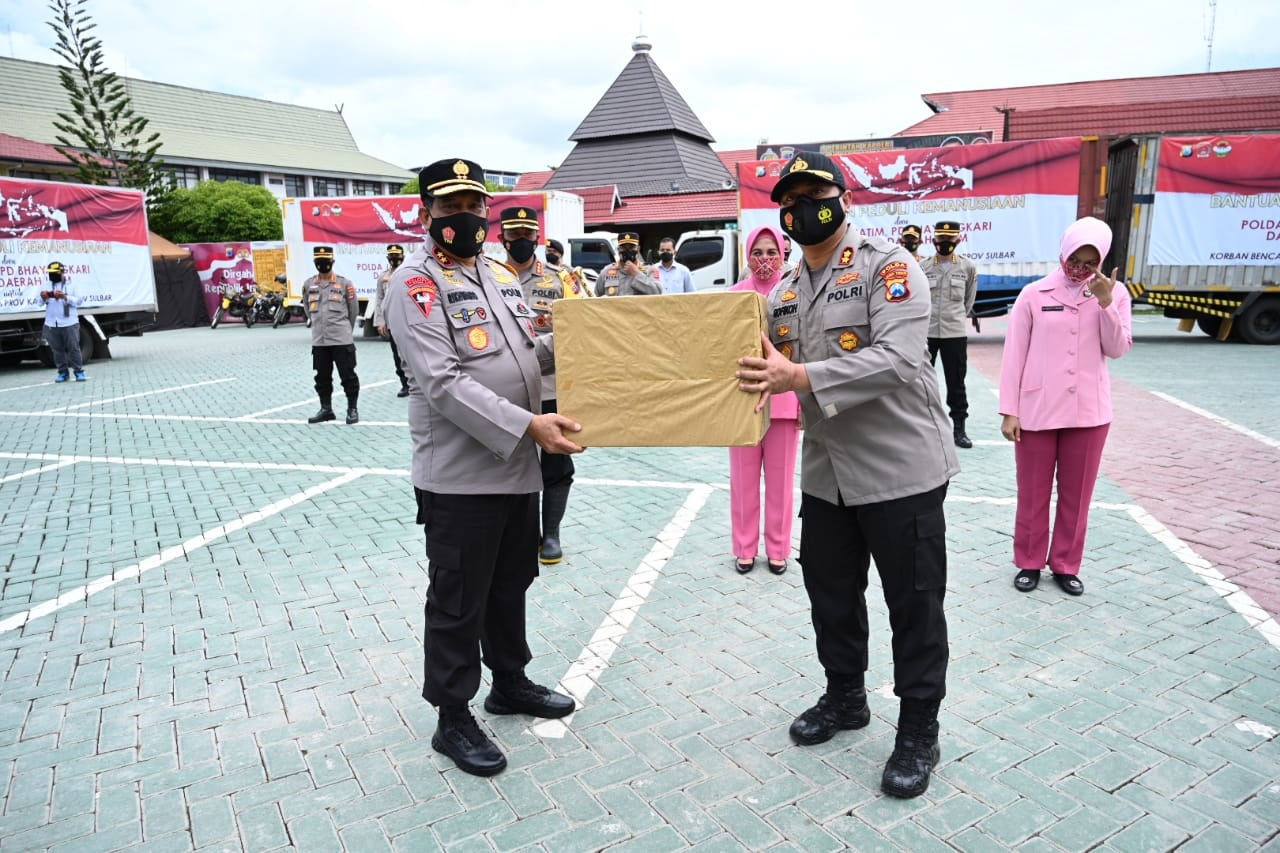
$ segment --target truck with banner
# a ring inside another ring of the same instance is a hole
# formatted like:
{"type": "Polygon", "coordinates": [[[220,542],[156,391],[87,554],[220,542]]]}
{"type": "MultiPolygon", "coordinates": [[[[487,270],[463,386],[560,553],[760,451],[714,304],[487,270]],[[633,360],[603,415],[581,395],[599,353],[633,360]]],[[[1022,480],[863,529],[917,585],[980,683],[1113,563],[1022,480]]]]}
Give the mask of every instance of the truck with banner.
{"type": "MultiPolygon", "coordinates": [[[[286,198],[281,201],[284,221],[284,260],[291,304],[301,302],[301,284],[314,274],[313,249],[317,246],[331,246],[334,251],[334,272],[354,282],[359,300],[361,322],[365,336],[376,335],[372,322],[377,277],[386,266],[386,245],[402,244],[408,261],[426,235],[419,218],[421,199],[416,195],[404,195],[300,198],[286,198]]],[[[547,239],[554,238],[567,246],[569,238],[584,231],[584,201],[580,195],[556,191],[530,193],[497,193],[489,200],[488,231],[484,247],[485,254],[502,260],[506,257],[501,238],[500,212],[507,207],[524,207],[534,211],[539,221],[538,256],[543,258],[547,239]]]]}
{"type": "Polygon", "coordinates": [[[38,294],[49,287],[45,267],[54,260],[64,264],[64,289],[83,298],[79,308],[81,349],[85,358],[108,355],[108,338],[115,336],[136,336],[155,321],[156,295],[144,196],[136,190],[69,183],[0,177],[0,363],[15,364],[25,359],[38,359],[47,366],[53,366],[53,356],[43,337],[45,307],[38,294]]]}
{"type": "MultiPolygon", "coordinates": [[[[864,233],[896,241],[907,224],[920,225],[926,252],[937,220],[958,221],[962,230],[960,251],[974,261],[979,271],[975,318],[1005,314],[1024,285],[1046,275],[1058,262],[1059,239],[1066,225],[1084,214],[1106,219],[1116,235],[1104,268],[1118,267],[1132,294],[1209,333],[1224,337],[1233,331],[1251,343],[1280,343],[1280,260],[1280,135],[1196,137],[1061,138],[834,155],[853,197],[852,220],[864,233]]],[[[777,221],[777,208],[768,198],[785,161],[775,159],[739,163],[740,231],[777,221]]]]}

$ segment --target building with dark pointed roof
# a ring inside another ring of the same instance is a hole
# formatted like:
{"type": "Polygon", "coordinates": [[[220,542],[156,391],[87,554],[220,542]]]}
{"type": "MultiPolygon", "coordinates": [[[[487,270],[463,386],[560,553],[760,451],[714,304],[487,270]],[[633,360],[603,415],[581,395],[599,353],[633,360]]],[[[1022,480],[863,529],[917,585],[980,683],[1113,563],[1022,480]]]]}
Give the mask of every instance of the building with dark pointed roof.
{"type": "Polygon", "coordinates": [[[714,139],[649,54],[652,44],[642,35],[632,45],[634,56],[570,137],[576,147],[545,184],[546,189],[569,189],[614,184],[623,198],[640,195],[667,195],[726,191],[736,188],[735,178],[711,148],[714,139]]]}

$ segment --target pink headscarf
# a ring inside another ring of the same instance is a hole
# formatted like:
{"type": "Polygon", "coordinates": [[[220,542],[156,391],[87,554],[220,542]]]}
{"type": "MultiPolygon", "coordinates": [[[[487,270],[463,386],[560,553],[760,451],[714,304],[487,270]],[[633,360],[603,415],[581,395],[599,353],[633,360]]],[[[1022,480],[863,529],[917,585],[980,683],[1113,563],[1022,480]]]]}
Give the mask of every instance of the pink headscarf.
{"type": "Polygon", "coordinates": [[[780,258],[779,267],[768,280],[759,279],[751,272],[749,260],[751,252],[760,236],[766,233],[770,235],[775,241],[780,253],[784,250],[784,239],[781,230],[776,226],[767,224],[755,227],[749,234],[745,246],[744,252],[746,256],[748,268],[745,277],[732,289],[753,289],[767,296],[775,285],[780,281],[782,264],[786,261],[785,257],[780,258]]]}
{"type": "Polygon", "coordinates": [[[1060,245],[1060,264],[1058,269],[1051,273],[1050,277],[1057,276],[1054,284],[1063,283],[1069,286],[1078,286],[1087,282],[1075,282],[1068,278],[1063,269],[1068,258],[1076,251],[1084,246],[1092,246],[1099,252],[1099,267],[1109,251],[1112,241],[1112,230],[1108,224],[1094,217],[1082,217],[1068,227],[1062,237],[1060,245]]]}

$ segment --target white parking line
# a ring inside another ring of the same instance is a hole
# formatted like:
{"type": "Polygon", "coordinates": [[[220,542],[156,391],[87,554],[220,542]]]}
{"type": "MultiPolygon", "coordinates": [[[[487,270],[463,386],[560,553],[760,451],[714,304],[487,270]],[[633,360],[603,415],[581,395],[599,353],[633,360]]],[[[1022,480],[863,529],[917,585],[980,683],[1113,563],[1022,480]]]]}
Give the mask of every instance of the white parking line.
{"type": "Polygon", "coordinates": [[[17,386],[6,388],[0,388],[0,393],[5,393],[15,391],[26,390],[36,388],[42,388],[54,384],[52,380],[49,381],[30,385],[17,386]]]}
{"type": "Polygon", "coordinates": [[[1149,392],[1159,398],[1193,413],[1208,419],[1219,425],[1256,440],[1275,449],[1280,449],[1280,441],[1246,427],[1172,396],[1158,391],[1149,392]]]}
{"type": "Polygon", "coordinates": [[[71,464],[79,462],[185,468],[202,468],[239,470],[290,471],[344,474],[370,474],[397,477],[404,477],[410,474],[409,469],[404,469],[334,466],[303,463],[281,463],[250,461],[241,462],[229,461],[169,459],[138,457],[104,456],[72,456],[53,454],[0,452],[0,459],[55,461],[71,464]]]}
{"type": "MultiPolygon", "coordinates": [[[[3,477],[0,477],[0,484],[3,484],[30,476],[39,474],[69,466],[75,463],[76,460],[71,458],[64,458],[54,463],[3,477]]],[[[5,458],[20,458],[20,455],[14,454],[10,455],[6,454],[5,458]]]]}
{"type": "MultiPolygon", "coordinates": [[[[266,415],[295,408],[317,404],[317,400],[313,397],[302,401],[284,405],[233,418],[234,421],[250,421],[266,415]]],[[[378,387],[390,384],[396,380],[385,380],[361,385],[361,392],[378,387]]]]}
{"type": "Polygon", "coordinates": [[[52,409],[34,414],[53,414],[91,406],[100,405],[148,396],[210,385],[238,381],[233,377],[225,377],[217,379],[183,385],[145,391],[118,397],[101,399],[52,409]]]}
{"type": "Polygon", "coordinates": [[[19,629],[32,621],[84,600],[122,581],[136,578],[147,572],[251,525],[281,512],[331,489],[356,480],[366,472],[356,470],[310,488],[243,515],[231,522],[211,529],[178,545],[163,550],[141,561],[64,593],[53,600],[44,602],[30,609],[0,621],[0,635],[19,629]]]}
{"type": "MultiPolygon", "coordinates": [[[[556,687],[570,696],[581,706],[603,672],[671,556],[713,490],[711,486],[701,484],[692,488],[673,518],[657,537],[654,544],[630,578],[589,642],[556,687]]],[[[557,738],[564,736],[573,717],[572,713],[564,718],[544,721],[530,728],[538,736],[557,738]]]]}

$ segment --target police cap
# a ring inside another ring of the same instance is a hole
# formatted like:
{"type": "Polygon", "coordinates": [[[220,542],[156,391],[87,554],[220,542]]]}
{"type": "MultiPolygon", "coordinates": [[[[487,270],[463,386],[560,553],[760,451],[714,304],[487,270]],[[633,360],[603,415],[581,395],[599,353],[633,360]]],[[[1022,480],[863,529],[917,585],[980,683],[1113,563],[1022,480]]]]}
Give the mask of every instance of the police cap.
{"type": "Polygon", "coordinates": [[[399,256],[403,257],[404,253],[404,250],[402,246],[398,244],[389,244],[386,248],[386,254],[389,255],[399,256]]]}
{"type": "Polygon", "coordinates": [[[918,225],[908,225],[903,228],[901,236],[905,238],[909,236],[913,236],[917,238],[918,241],[922,236],[922,228],[918,225]]]}
{"type": "Polygon", "coordinates": [[[843,173],[838,165],[830,158],[818,152],[799,151],[783,167],[781,176],[771,193],[771,200],[775,203],[779,202],[784,192],[802,179],[814,179],[835,185],[842,191],[847,189],[843,173]]]}
{"type": "Polygon", "coordinates": [[[535,211],[527,207],[509,207],[503,209],[500,214],[501,228],[506,229],[527,228],[535,231],[539,230],[537,215],[535,211]]]}
{"type": "Polygon", "coordinates": [[[334,251],[332,247],[328,246],[316,246],[313,250],[313,259],[334,259],[334,251]]]}
{"type": "Polygon", "coordinates": [[[47,264],[46,273],[53,273],[62,274],[64,271],[64,266],[61,262],[53,261],[47,264]]]}
{"type": "Polygon", "coordinates": [[[632,232],[621,232],[618,237],[617,241],[619,246],[628,245],[633,245],[638,247],[640,245],[640,241],[638,233],[632,232]]]}
{"type": "Polygon", "coordinates": [[[425,198],[429,196],[443,196],[462,191],[475,191],[487,197],[492,197],[485,186],[483,169],[473,161],[457,158],[440,160],[422,168],[419,172],[420,194],[425,198]]]}
{"type": "Polygon", "coordinates": [[[555,239],[548,239],[547,244],[548,249],[562,255],[564,254],[564,248],[562,243],[555,239]]]}
{"type": "Polygon", "coordinates": [[[952,221],[940,221],[935,224],[934,229],[934,235],[935,239],[940,237],[947,238],[957,238],[960,234],[960,223],[952,221]]]}

